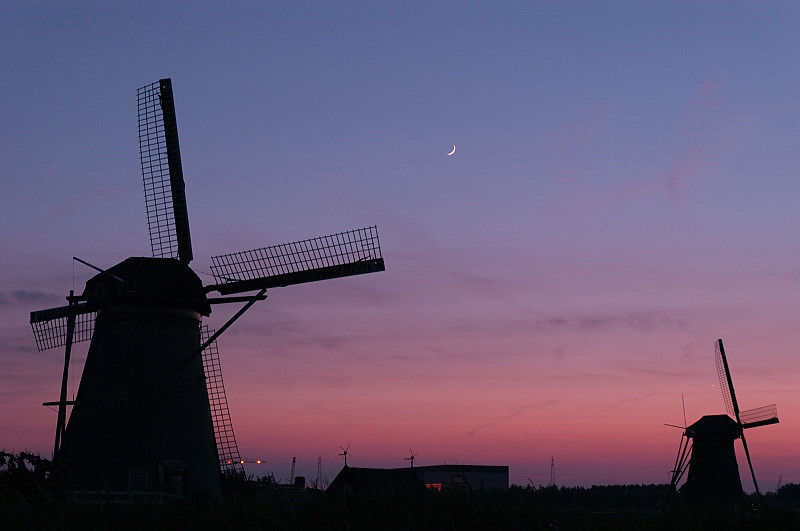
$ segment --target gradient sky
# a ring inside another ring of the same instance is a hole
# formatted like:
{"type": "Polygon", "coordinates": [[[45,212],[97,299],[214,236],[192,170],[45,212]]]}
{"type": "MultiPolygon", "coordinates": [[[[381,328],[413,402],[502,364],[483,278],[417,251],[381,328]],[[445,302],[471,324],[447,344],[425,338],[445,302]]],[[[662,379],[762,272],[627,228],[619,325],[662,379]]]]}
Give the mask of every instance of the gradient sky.
{"type": "MultiPolygon", "coordinates": [[[[136,129],[136,89],[166,76],[173,80],[195,258],[193,268],[208,282],[210,256],[377,224],[387,268],[382,273],[276,289],[218,340],[240,454],[268,461],[247,471],[288,479],[292,456],[298,456],[297,473],[314,479],[318,455],[329,480],[340,470],[339,446],[351,445],[351,466],[402,467],[411,447],[419,465],[448,463],[509,465],[512,483],[547,484],[553,455],[557,484],[570,485],[667,482],[682,432],[663,423],[683,424],[682,395],[688,422],[725,411],[714,366],[713,342],[723,337],[742,409],[777,403],[781,423],[746,432],[762,491],[800,480],[800,370],[798,209],[800,153],[800,5],[796,2],[543,2],[229,2],[188,8],[162,2],[9,2],[0,7],[0,199],[0,448],[51,453],[56,414],[40,403],[58,398],[63,350],[37,352],[28,322],[30,311],[64,304],[69,289],[81,290],[93,271],[72,261],[73,255],[106,268],[129,256],[149,254],[136,129]]],[[[76,393],[86,343],[74,355],[69,394],[76,393]]],[[[216,306],[207,324],[219,327],[235,309],[216,306]]],[[[739,461],[745,488],[752,489],[743,459],[739,461]]]]}

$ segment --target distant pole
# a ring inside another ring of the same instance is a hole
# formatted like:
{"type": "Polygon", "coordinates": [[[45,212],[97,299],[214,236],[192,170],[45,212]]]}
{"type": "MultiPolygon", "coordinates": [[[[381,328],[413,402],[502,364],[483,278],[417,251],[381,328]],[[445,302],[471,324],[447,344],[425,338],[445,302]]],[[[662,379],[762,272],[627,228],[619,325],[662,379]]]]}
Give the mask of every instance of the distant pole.
{"type": "Polygon", "coordinates": [[[551,457],[550,478],[550,485],[551,487],[555,487],[556,483],[555,478],[555,474],[554,459],[552,455],[551,457]]]}
{"type": "Polygon", "coordinates": [[[291,472],[290,477],[290,484],[294,484],[295,477],[295,473],[296,457],[293,457],[292,460],[291,472]]]}
{"type": "Polygon", "coordinates": [[[322,487],[321,483],[322,479],[322,460],[321,456],[318,456],[317,471],[316,483],[316,487],[317,489],[321,489],[322,487]]]}

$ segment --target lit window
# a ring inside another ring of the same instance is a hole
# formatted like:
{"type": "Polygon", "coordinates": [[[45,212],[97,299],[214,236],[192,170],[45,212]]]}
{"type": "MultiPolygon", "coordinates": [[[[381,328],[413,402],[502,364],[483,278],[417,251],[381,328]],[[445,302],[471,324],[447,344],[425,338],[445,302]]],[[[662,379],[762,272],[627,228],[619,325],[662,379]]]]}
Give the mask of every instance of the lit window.
{"type": "Polygon", "coordinates": [[[441,491],[442,489],[442,483],[438,482],[436,483],[427,483],[425,484],[428,489],[431,490],[441,491]]]}

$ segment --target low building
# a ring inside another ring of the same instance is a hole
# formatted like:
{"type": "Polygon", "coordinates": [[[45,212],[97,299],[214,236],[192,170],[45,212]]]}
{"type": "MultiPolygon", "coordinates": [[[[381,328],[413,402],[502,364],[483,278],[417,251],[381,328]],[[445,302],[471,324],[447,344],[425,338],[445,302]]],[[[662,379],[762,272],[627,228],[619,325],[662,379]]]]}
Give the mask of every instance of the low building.
{"type": "Polygon", "coordinates": [[[326,491],[335,494],[345,494],[414,495],[426,489],[430,490],[450,492],[459,491],[469,492],[495,490],[507,490],[509,485],[509,466],[461,465],[444,465],[384,469],[358,468],[345,466],[331,483],[326,491]]]}
{"type": "Polygon", "coordinates": [[[369,495],[403,497],[413,496],[424,494],[425,487],[418,477],[410,468],[396,469],[379,469],[350,467],[345,465],[328,487],[325,492],[336,495],[369,495]]]}
{"type": "Polygon", "coordinates": [[[444,465],[424,466],[414,467],[413,470],[428,489],[439,490],[461,490],[472,491],[505,490],[509,489],[509,466],[467,465],[444,465]]]}

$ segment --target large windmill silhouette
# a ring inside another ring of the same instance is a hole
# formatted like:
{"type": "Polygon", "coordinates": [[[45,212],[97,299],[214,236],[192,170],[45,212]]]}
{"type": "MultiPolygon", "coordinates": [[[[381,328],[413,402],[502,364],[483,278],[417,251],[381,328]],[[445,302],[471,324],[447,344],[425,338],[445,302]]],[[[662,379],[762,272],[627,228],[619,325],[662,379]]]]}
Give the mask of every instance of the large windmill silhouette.
{"type": "Polygon", "coordinates": [[[736,439],[741,439],[756,493],[760,497],[760,492],[756,479],[744,430],[779,422],[776,404],[740,411],[722,340],[718,339],[715,344],[715,361],[721,389],[728,415],[707,415],[685,429],[671,479],[670,491],[674,492],[688,466],[688,477],[681,491],[690,502],[729,504],[739,502],[743,495],[742,486],[733,444],[736,439]]]}
{"type": "Polygon", "coordinates": [[[266,298],[266,289],[385,270],[376,226],[274,246],[212,257],[213,284],[205,286],[188,265],[193,258],[171,80],[163,79],[138,90],[139,145],[152,257],[133,257],[106,269],[78,260],[98,271],[79,296],[70,291],[67,306],[32,312],[30,320],[39,350],[65,347],[65,360],[59,401],[45,404],[58,406],[54,453],[54,470],[72,490],[116,492],[143,490],[183,494],[220,492],[220,471],[235,472],[241,466],[222,384],[215,339],[256,302],[266,298]],[[67,400],[67,380],[72,344],[91,340],[75,401],[67,400]],[[201,325],[202,317],[210,315],[212,304],[245,303],[216,333],[201,325]],[[214,291],[223,297],[208,297],[214,291]],[[67,409],[73,407],[67,423],[67,409]]]}

